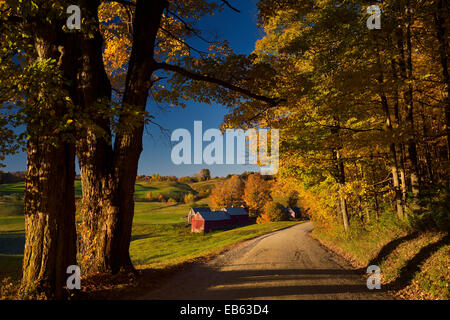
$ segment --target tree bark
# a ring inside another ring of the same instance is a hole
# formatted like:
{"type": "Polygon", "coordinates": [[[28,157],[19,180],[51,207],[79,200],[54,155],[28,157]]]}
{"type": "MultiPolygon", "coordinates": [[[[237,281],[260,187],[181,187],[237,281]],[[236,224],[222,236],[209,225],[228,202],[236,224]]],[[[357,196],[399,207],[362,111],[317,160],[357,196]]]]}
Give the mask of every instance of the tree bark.
{"type": "MultiPolygon", "coordinates": [[[[341,193],[340,198],[340,205],[344,229],[347,233],[349,231],[349,227],[348,210],[347,203],[345,198],[341,193]]],[[[339,151],[336,151],[335,155],[338,162],[338,167],[339,183],[340,189],[343,189],[345,185],[346,180],[345,177],[345,170],[343,161],[341,160],[341,156],[339,151]]]]}
{"type": "MultiPolygon", "coordinates": [[[[25,188],[25,244],[23,264],[23,273],[20,291],[23,296],[42,296],[53,299],[60,299],[65,296],[66,272],[68,266],[76,264],[76,243],[74,186],[75,170],[74,166],[75,156],[73,143],[59,131],[64,116],[67,111],[65,102],[41,100],[37,107],[36,113],[52,111],[55,115],[50,121],[44,117],[36,121],[28,123],[27,129],[33,133],[27,144],[27,170],[25,188]]],[[[70,57],[60,50],[60,36],[53,26],[43,27],[39,25],[34,28],[34,41],[39,60],[54,59],[58,62],[58,70],[63,72],[70,67],[70,57]]],[[[50,93],[53,84],[44,84],[39,96],[43,97],[50,93]]]]}
{"type": "MultiPolygon", "coordinates": [[[[410,166],[409,170],[410,172],[411,189],[413,196],[413,207],[417,209],[417,201],[419,196],[420,186],[420,178],[415,137],[415,132],[413,106],[413,88],[411,83],[408,83],[406,89],[403,93],[406,109],[406,116],[405,120],[407,129],[408,139],[407,143],[408,155],[410,166]]],[[[397,41],[399,53],[399,61],[401,78],[405,81],[412,80],[413,75],[411,33],[411,22],[409,5],[407,5],[405,9],[406,26],[406,35],[401,28],[402,27],[397,28],[397,41]],[[405,40],[406,42],[406,53],[405,50],[405,40]]]]}
{"type": "MultiPolygon", "coordinates": [[[[122,270],[133,271],[129,250],[134,212],[134,188],[140,154],[142,150],[142,138],[144,127],[144,117],[131,116],[133,111],[144,112],[146,106],[151,77],[154,70],[154,49],[156,38],[166,1],[144,1],[139,0],[136,4],[135,16],[133,20],[133,45],[128,70],[124,97],[122,103],[124,111],[120,114],[119,127],[113,149],[109,122],[100,122],[98,115],[92,115],[103,131],[103,136],[93,131],[85,132],[77,147],[81,170],[83,189],[83,200],[84,230],[83,252],[84,260],[90,271],[96,271],[116,273],[122,270]]],[[[110,90],[105,74],[101,53],[101,35],[97,34],[92,42],[87,41],[83,46],[88,61],[82,74],[87,74],[86,86],[90,91],[84,94],[84,107],[89,110],[97,100],[105,97],[110,98],[110,90]],[[96,79],[95,74],[102,75],[96,79]]]]}
{"type": "MultiPolygon", "coordinates": [[[[120,226],[111,242],[112,246],[112,260],[117,268],[128,268],[132,267],[129,250],[134,212],[134,189],[138,167],[139,158],[142,151],[142,139],[145,122],[143,117],[136,119],[125,113],[120,116],[119,126],[131,125],[131,129],[117,134],[114,147],[115,152],[114,163],[115,173],[118,179],[120,213],[112,219],[120,226]]],[[[133,23],[133,45],[130,58],[123,102],[124,108],[133,110],[141,113],[145,112],[149,90],[151,86],[151,78],[155,69],[154,48],[163,13],[168,4],[166,0],[151,1],[137,0],[136,5],[136,11],[133,23]]]]}
{"type": "MultiPolygon", "coordinates": [[[[340,191],[339,200],[339,204],[338,208],[339,208],[341,212],[342,220],[345,232],[349,232],[349,226],[348,209],[346,200],[342,192],[345,186],[346,181],[345,170],[344,162],[342,161],[340,149],[341,149],[341,144],[340,142],[334,151],[333,149],[333,157],[336,162],[336,173],[335,178],[338,182],[340,191]]],[[[336,136],[339,140],[339,132],[340,128],[338,118],[334,118],[337,124],[336,127],[331,130],[332,134],[336,136]]]]}
{"type": "Polygon", "coordinates": [[[80,241],[80,250],[83,266],[86,272],[115,272],[117,268],[112,260],[113,252],[112,240],[120,225],[112,218],[118,215],[119,208],[118,197],[118,183],[114,174],[113,161],[112,136],[109,119],[104,116],[110,107],[111,97],[111,86],[104,67],[102,52],[103,40],[99,30],[99,22],[97,14],[100,1],[81,1],[87,21],[91,21],[92,37],[86,34],[80,34],[80,64],[77,76],[78,81],[77,86],[78,105],[85,118],[86,125],[77,132],[77,141],[76,148],[80,166],[82,185],[82,223],[79,229],[80,241]]]}
{"type": "MultiPolygon", "coordinates": [[[[408,125],[409,136],[407,146],[408,144],[408,152],[410,163],[410,172],[411,186],[413,197],[413,206],[417,208],[417,198],[419,197],[421,180],[419,169],[417,150],[415,134],[414,114],[413,93],[413,87],[411,83],[408,83],[407,89],[404,94],[405,98],[407,114],[406,115],[406,121],[408,125]]],[[[411,32],[411,25],[409,7],[407,7],[406,37],[406,55],[407,75],[407,79],[412,82],[413,79],[412,53],[411,32]]]]}
{"type": "Polygon", "coordinates": [[[391,137],[392,141],[389,146],[390,154],[391,169],[393,181],[393,185],[395,193],[395,199],[397,215],[401,220],[404,216],[404,207],[402,201],[402,195],[400,185],[399,173],[396,146],[391,117],[388,101],[387,97],[384,90],[384,75],[380,51],[379,53],[378,39],[376,39],[376,52],[377,62],[379,70],[379,74],[377,79],[379,86],[379,94],[381,105],[385,115],[386,121],[386,129],[391,137]]]}
{"type": "Polygon", "coordinates": [[[448,12],[448,5],[444,5],[444,0],[437,0],[436,3],[436,9],[434,17],[436,32],[436,37],[438,41],[439,45],[439,54],[440,62],[442,69],[442,76],[443,82],[445,86],[444,91],[444,105],[446,124],[447,146],[447,160],[450,161],[450,80],[448,68],[448,36],[446,28],[446,19],[448,12]]]}

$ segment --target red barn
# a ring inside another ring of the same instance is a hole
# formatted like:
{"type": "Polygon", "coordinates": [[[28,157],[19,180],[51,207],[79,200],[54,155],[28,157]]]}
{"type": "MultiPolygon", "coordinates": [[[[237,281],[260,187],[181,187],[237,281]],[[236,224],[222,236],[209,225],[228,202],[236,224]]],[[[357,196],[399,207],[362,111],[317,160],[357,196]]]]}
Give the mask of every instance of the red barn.
{"type": "Polygon", "coordinates": [[[232,225],[230,216],[226,212],[222,211],[214,211],[210,212],[198,212],[192,217],[191,222],[191,232],[195,232],[197,233],[202,232],[206,233],[213,230],[224,229],[228,228],[232,225]]]}
{"type": "Polygon", "coordinates": [[[188,223],[190,224],[193,217],[196,213],[201,212],[211,212],[211,209],[208,207],[193,207],[195,208],[191,208],[188,215],[188,223]]]}
{"type": "Polygon", "coordinates": [[[301,218],[302,216],[300,208],[296,207],[288,207],[286,210],[286,215],[287,213],[288,217],[295,218],[301,218]]]}
{"type": "Polygon", "coordinates": [[[249,219],[249,213],[242,207],[227,207],[223,209],[225,211],[230,215],[232,223],[235,225],[248,223],[249,219]]]}

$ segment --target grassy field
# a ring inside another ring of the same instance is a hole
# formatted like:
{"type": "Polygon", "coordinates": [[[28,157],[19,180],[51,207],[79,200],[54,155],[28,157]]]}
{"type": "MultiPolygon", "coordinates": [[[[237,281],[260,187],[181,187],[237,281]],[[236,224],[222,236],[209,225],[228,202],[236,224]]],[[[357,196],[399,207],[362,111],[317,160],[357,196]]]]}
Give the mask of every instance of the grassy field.
{"type": "Polygon", "coordinates": [[[135,197],[138,199],[145,199],[148,192],[151,191],[153,197],[158,197],[161,193],[166,199],[170,198],[179,199],[186,194],[191,193],[195,194],[198,193],[189,186],[189,185],[177,182],[166,181],[156,182],[142,182],[138,181],[135,186],[135,197]]]}
{"type": "Polygon", "coordinates": [[[226,247],[235,243],[297,224],[297,221],[285,221],[250,225],[223,231],[216,231],[206,234],[194,234],[190,232],[189,226],[183,223],[160,225],[148,225],[135,231],[136,240],[131,243],[131,254],[133,263],[141,268],[164,268],[197,258],[222,251],[226,247]]]}
{"type": "MultiPolygon", "coordinates": [[[[177,182],[168,181],[154,182],[140,182],[138,181],[135,185],[135,197],[138,199],[145,199],[148,191],[152,192],[153,196],[157,196],[162,193],[166,198],[176,198],[180,195],[191,193],[195,194],[198,193],[189,186],[189,185],[177,182]]],[[[18,195],[23,197],[25,186],[25,182],[17,182],[19,183],[4,184],[0,184],[0,196],[5,196],[18,195]]],[[[75,184],[75,193],[76,197],[81,197],[81,181],[76,179],[75,184]]]]}
{"type": "MultiPolygon", "coordinates": [[[[17,182],[19,183],[4,184],[0,184],[0,196],[9,195],[13,195],[15,194],[23,196],[25,188],[25,183],[23,182],[17,182]]],[[[75,196],[77,197],[81,197],[81,181],[77,180],[75,182],[75,196]]]]}
{"type": "MultiPolygon", "coordinates": [[[[296,224],[299,221],[289,221],[245,226],[229,230],[217,231],[205,235],[201,234],[192,234],[184,218],[188,213],[191,206],[186,204],[170,204],[162,202],[152,202],[136,201],[135,206],[135,211],[130,252],[133,263],[139,268],[165,268],[200,257],[222,251],[225,247],[234,243],[296,224]]],[[[23,200],[16,198],[15,193],[19,194],[23,193],[23,184],[0,185],[0,283],[3,278],[10,277],[14,280],[20,279],[20,271],[24,242],[24,229],[23,200]]],[[[136,183],[137,198],[144,197],[147,191],[163,193],[167,197],[173,197],[181,193],[196,192],[188,185],[175,182],[156,182],[152,183],[136,183]]],[[[194,206],[209,205],[209,199],[202,199],[194,204],[194,206]]]]}

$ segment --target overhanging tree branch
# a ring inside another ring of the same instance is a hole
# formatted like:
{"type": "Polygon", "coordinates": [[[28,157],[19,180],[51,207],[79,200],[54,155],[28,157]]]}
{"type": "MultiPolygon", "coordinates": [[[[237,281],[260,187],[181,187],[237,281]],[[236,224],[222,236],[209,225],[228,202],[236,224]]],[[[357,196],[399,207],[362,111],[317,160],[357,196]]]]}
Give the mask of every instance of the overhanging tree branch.
{"type": "Polygon", "coordinates": [[[222,4],[223,3],[231,9],[239,13],[240,13],[240,10],[239,10],[234,7],[226,0],[221,0],[222,4]]]}
{"type": "Polygon", "coordinates": [[[105,2],[115,2],[123,5],[127,7],[129,6],[136,7],[136,4],[130,1],[122,0],[110,0],[105,2]]]}
{"type": "Polygon", "coordinates": [[[269,105],[274,107],[280,103],[286,101],[285,99],[276,98],[272,98],[252,93],[252,92],[246,89],[236,86],[225,81],[210,76],[198,74],[191,71],[185,69],[179,66],[168,64],[163,62],[161,63],[156,63],[155,70],[161,69],[169,71],[175,72],[193,80],[209,82],[223,87],[228,89],[242,94],[250,98],[268,103],[269,105]]]}

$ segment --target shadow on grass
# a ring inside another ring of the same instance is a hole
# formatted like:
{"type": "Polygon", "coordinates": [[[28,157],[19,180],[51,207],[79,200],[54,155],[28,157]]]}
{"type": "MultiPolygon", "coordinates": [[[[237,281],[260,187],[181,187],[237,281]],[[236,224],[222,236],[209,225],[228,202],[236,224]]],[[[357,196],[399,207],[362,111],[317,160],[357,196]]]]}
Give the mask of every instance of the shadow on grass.
{"type": "Polygon", "coordinates": [[[2,232],[4,233],[0,233],[0,254],[13,255],[19,255],[24,253],[25,239],[25,234],[23,233],[7,232],[2,232]]]}
{"type": "Polygon", "coordinates": [[[420,269],[421,264],[429,258],[437,251],[442,247],[450,244],[450,235],[448,234],[440,240],[436,242],[430,244],[420,249],[420,251],[401,268],[399,277],[395,280],[388,284],[389,289],[394,290],[400,290],[404,288],[409,285],[414,278],[415,275],[420,269]]]}
{"type": "Polygon", "coordinates": [[[389,242],[385,245],[382,248],[376,257],[369,261],[368,266],[373,265],[378,265],[390,255],[398,246],[407,241],[413,240],[419,236],[419,232],[415,232],[399,238],[397,238],[389,242]]]}

